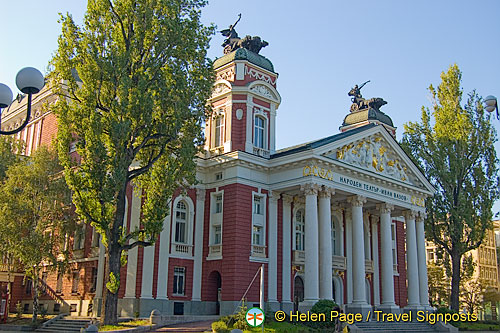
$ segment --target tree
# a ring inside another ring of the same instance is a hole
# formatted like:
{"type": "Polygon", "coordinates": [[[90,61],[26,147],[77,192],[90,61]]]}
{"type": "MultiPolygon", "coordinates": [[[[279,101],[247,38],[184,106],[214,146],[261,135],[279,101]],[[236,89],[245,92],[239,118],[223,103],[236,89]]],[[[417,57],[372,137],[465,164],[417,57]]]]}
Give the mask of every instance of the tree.
{"type": "Polygon", "coordinates": [[[462,107],[461,73],[457,65],[451,65],[447,72],[440,75],[442,81],[436,90],[431,84],[429,88],[433,99],[432,113],[428,108],[422,107],[422,123],[412,122],[405,124],[402,145],[406,151],[422,169],[437,191],[434,196],[426,200],[427,217],[425,221],[426,236],[445,251],[451,258],[452,275],[451,288],[451,308],[458,311],[459,305],[459,295],[461,258],[467,252],[480,246],[485,235],[486,230],[491,227],[492,207],[495,200],[499,198],[499,185],[497,161],[494,145],[496,134],[490,122],[490,116],[484,112],[481,99],[475,92],[470,93],[464,106],[462,107]]]}
{"type": "Polygon", "coordinates": [[[6,171],[6,176],[0,185],[0,241],[3,250],[7,252],[9,256],[20,262],[25,272],[25,276],[33,282],[33,312],[32,323],[36,324],[38,312],[38,298],[40,291],[39,277],[45,263],[49,269],[56,269],[62,266],[67,255],[63,257],[59,256],[65,252],[63,246],[66,232],[70,230],[72,218],[70,193],[62,174],[62,167],[59,165],[56,152],[51,152],[45,147],[41,147],[29,158],[25,158],[10,166],[6,171]]]}
{"type": "Polygon", "coordinates": [[[120,282],[120,257],[135,246],[148,246],[153,244],[161,231],[164,218],[167,214],[169,199],[177,188],[195,183],[195,157],[203,143],[202,124],[208,111],[206,101],[210,94],[215,76],[206,52],[213,27],[204,27],[200,22],[200,9],[207,2],[199,0],[90,0],[88,5],[83,27],[76,26],[70,15],[62,16],[62,34],[59,39],[59,47],[52,61],[52,84],[61,97],[54,108],[58,117],[59,154],[64,165],[67,183],[74,193],[73,198],[77,214],[100,233],[106,250],[106,289],[103,304],[103,324],[117,323],[117,305],[120,282]],[[130,230],[122,227],[125,214],[126,189],[132,184],[143,199],[140,229],[130,230]],[[79,166],[75,168],[68,154],[68,145],[76,140],[76,152],[82,157],[79,166]]]}
{"type": "Polygon", "coordinates": [[[445,306],[449,303],[449,279],[442,267],[432,263],[433,264],[428,264],[428,278],[429,290],[428,288],[429,295],[430,305],[437,308],[445,306]]]}

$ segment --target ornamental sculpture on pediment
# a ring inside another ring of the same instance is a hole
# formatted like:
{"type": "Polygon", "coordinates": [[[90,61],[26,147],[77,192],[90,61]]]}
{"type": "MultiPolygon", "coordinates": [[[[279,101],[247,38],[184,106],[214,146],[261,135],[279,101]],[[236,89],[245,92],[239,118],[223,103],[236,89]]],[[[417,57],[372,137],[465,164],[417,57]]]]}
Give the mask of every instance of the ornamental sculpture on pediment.
{"type": "Polygon", "coordinates": [[[367,81],[360,85],[362,86],[355,85],[348,93],[348,96],[352,96],[351,100],[353,103],[351,106],[350,111],[353,112],[360,111],[364,109],[369,109],[371,108],[379,112],[380,107],[388,103],[381,98],[375,98],[367,99],[363,98],[361,94],[361,90],[370,80],[367,81]]]}
{"type": "Polygon", "coordinates": [[[377,172],[395,179],[408,182],[409,178],[407,174],[407,169],[398,158],[383,145],[383,141],[381,137],[372,137],[351,144],[345,145],[337,150],[336,155],[337,160],[340,160],[346,163],[377,172]]]}

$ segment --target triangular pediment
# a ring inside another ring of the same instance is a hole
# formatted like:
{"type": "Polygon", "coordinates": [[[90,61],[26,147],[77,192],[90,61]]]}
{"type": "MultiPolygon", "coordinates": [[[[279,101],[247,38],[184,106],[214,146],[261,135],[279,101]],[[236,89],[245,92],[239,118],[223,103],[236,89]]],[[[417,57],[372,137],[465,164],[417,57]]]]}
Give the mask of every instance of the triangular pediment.
{"type": "Polygon", "coordinates": [[[334,142],[317,149],[316,152],[325,157],[362,170],[393,180],[415,186],[430,192],[434,191],[432,186],[425,177],[410,159],[391,135],[381,126],[375,126],[367,130],[334,142]]]}

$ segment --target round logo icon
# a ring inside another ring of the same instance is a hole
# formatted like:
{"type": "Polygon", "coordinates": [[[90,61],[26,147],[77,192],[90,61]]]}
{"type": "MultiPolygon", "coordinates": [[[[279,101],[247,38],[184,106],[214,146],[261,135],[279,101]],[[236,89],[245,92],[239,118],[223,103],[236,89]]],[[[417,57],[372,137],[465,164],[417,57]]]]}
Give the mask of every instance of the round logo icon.
{"type": "Polygon", "coordinates": [[[257,307],[252,307],[254,308],[249,309],[246,314],[246,318],[245,318],[247,322],[251,327],[255,327],[260,326],[264,322],[265,316],[263,310],[257,307]]]}

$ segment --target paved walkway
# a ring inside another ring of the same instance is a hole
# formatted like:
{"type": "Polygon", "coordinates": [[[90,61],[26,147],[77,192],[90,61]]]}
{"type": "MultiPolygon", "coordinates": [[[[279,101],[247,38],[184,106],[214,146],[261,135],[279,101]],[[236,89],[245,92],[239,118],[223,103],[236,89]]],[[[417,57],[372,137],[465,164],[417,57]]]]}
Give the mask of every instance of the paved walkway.
{"type": "Polygon", "coordinates": [[[204,332],[208,331],[211,332],[211,325],[212,321],[199,321],[201,322],[183,323],[163,327],[153,332],[183,332],[181,333],[188,332],[193,333],[204,332]]]}

